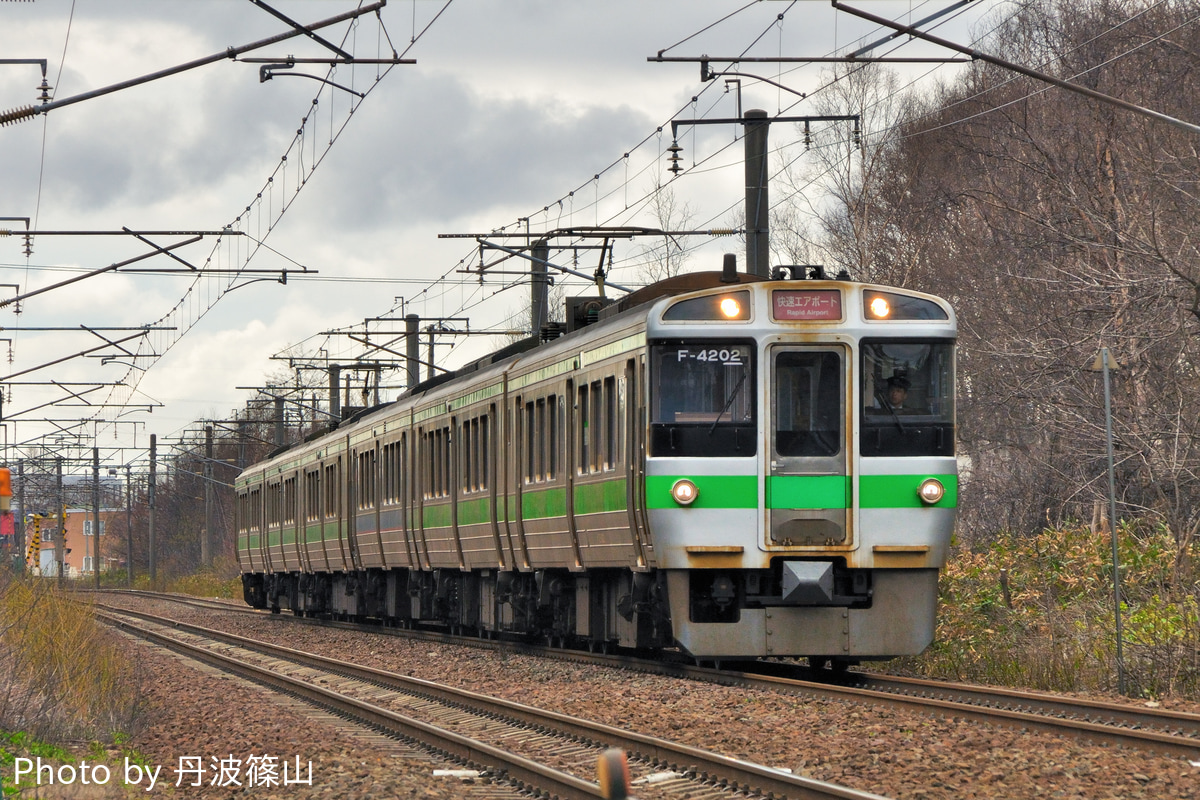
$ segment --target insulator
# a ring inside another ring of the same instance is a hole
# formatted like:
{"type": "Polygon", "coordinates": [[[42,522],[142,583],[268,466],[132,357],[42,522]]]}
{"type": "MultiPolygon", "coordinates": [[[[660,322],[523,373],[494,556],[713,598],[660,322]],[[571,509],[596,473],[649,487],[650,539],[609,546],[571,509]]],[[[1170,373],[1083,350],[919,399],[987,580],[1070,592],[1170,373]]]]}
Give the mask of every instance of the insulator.
{"type": "Polygon", "coordinates": [[[672,163],[668,170],[677,175],[682,170],[680,163],[681,159],[679,155],[683,148],[678,145],[677,139],[667,149],[671,154],[669,161],[672,163]]]}
{"type": "Polygon", "coordinates": [[[35,110],[33,106],[25,106],[0,113],[0,127],[6,126],[26,119],[35,115],[35,110]]]}
{"type": "Polygon", "coordinates": [[[736,231],[732,228],[714,228],[709,231],[710,235],[715,236],[727,236],[734,235],[736,231]]]}

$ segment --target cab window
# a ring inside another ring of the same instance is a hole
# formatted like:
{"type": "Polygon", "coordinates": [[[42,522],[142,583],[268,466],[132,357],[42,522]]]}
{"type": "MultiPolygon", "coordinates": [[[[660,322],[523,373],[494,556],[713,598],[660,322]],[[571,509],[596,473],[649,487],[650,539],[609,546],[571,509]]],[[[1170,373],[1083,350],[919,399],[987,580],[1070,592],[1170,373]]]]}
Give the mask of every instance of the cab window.
{"type": "Polygon", "coordinates": [[[751,343],[725,340],[675,340],[651,344],[650,407],[650,455],[702,457],[752,456],[756,453],[755,366],[754,348],[751,343]]]}
{"type": "Polygon", "coordinates": [[[860,451],[862,456],[948,456],[954,454],[954,394],[953,343],[944,341],[927,341],[903,339],[863,340],[861,351],[861,426],[860,451]]]}

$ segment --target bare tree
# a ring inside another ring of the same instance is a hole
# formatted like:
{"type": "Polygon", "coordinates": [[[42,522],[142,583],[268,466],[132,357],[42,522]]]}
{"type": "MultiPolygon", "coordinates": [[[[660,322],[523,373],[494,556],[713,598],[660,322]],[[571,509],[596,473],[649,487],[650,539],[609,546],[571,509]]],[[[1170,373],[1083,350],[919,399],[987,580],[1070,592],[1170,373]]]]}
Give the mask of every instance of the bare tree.
{"type": "MultiPolygon", "coordinates": [[[[640,245],[640,255],[643,260],[639,275],[648,282],[654,282],[678,275],[685,270],[691,256],[687,248],[691,237],[684,235],[674,236],[664,234],[647,240],[651,243],[640,245]]],[[[672,188],[663,185],[656,180],[649,208],[658,229],[665,231],[689,229],[694,222],[694,214],[689,204],[679,202],[672,188]]]]}
{"type": "MultiPolygon", "coordinates": [[[[1105,489],[1104,420],[1098,376],[1086,370],[1101,346],[1109,346],[1123,365],[1116,382],[1115,416],[1122,509],[1162,520],[1184,546],[1200,525],[1200,407],[1193,387],[1200,385],[1199,249],[1193,188],[1200,179],[1200,157],[1194,136],[1080,96],[1051,89],[994,67],[981,65],[928,101],[924,113],[911,114],[898,145],[886,154],[887,185],[873,195],[871,214],[900,221],[894,241],[924,243],[910,264],[923,282],[958,301],[961,335],[961,445],[974,466],[965,505],[968,528],[980,531],[1002,527],[1027,529],[1073,516],[1082,517],[1105,489]]],[[[1156,5],[1138,0],[1106,0],[1083,4],[1047,0],[1026,4],[986,46],[1012,60],[1041,65],[1095,88],[1186,118],[1200,99],[1193,73],[1200,37],[1187,23],[1200,9],[1196,1],[1156,5]]]]}

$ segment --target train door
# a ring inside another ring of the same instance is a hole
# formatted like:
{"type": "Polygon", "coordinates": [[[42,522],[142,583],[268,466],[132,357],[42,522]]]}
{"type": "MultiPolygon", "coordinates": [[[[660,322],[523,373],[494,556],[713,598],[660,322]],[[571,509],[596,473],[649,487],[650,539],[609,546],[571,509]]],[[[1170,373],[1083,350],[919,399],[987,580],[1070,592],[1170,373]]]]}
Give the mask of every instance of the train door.
{"type": "Polygon", "coordinates": [[[531,422],[526,417],[522,396],[516,396],[510,411],[514,421],[510,463],[511,467],[510,472],[513,503],[510,513],[517,539],[518,547],[522,566],[526,569],[531,568],[531,563],[523,513],[523,497],[525,476],[527,475],[526,466],[530,447],[528,426],[531,422]]]}
{"type": "Polygon", "coordinates": [[[852,545],[848,432],[849,356],[847,349],[841,345],[779,346],[769,348],[770,369],[768,390],[771,442],[766,480],[767,531],[766,546],[771,547],[833,546],[852,545]]]}
{"type": "Polygon", "coordinates": [[[301,570],[306,573],[313,573],[312,555],[310,549],[310,529],[319,519],[319,470],[308,469],[301,472],[299,477],[302,481],[302,493],[299,524],[299,549],[301,570]]]}
{"type": "Polygon", "coordinates": [[[499,435],[499,416],[496,403],[491,403],[480,419],[479,444],[479,467],[482,479],[487,489],[488,503],[490,510],[488,523],[491,529],[498,567],[502,570],[511,568],[511,557],[505,546],[504,538],[501,533],[501,511],[500,498],[503,492],[498,489],[501,471],[497,468],[499,448],[497,444],[499,435]]]}
{"type": "Polygon", "coordinates": [[[412,464],[417,478],[413,483],[413,516],[412,528],[420,564],[425,571],[431,568],[429,549],[425,534],[426,513],[425,500],[432,484],[431,466],[432,462],[431,450],[432,442],[431,432],[424,428],[416,428],[414,432],[414,451],[412,464]]]}
{"type": "Polygon", "coordinates": [[[458,417],[451,415],[449,427],[445,431],[447,442],[445,449],[445,457],[449,463],[448,472],[448,484],[446,489],[448,493],[450,513],[450,535],[453,540],[460,570],[467,570],[462,544],[462,534],[459,521],[459,500],[464,479],[460,447],[458,442],[459,436],[458,417]]]}
{"type": "Polygon", "coordinates": [[[414,458],[410,448],[410,438],[407,430],[401,434],[399,442],[401,515],[401,521],[409,569],[420,570],[420,554],[416,540],[414,487],[418,484],[413,475],[414,458]]]}
{"type": "Polygon", "coordinates": [[[630,358],[625,366],[620,407],[624,415],[624,466],[626,486],[626,504],[627,522],[636,554],[637,567],[646,567],[646,533],[648,529],[644,520],[644,488],[645,484],[643,435],[644,405],[642,398],[641,385],[638,380],[639,366],[630,358]]]}

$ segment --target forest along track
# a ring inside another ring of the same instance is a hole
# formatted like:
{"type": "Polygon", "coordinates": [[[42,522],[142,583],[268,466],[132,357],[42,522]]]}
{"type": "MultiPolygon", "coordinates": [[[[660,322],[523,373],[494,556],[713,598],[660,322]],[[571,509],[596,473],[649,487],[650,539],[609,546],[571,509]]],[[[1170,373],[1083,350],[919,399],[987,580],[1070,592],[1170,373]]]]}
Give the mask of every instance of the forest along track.
{"type": "Polygon", "coordinates": [[[329,708],[360,723],[420,742],[463,763],[484,766],[496,777],[561,798],[601,798],[599,786],[591,781],[600,754],[612,746],[628,752],[635,792],[643,800],[673,800],[677,798],[767,797],[806,800],[882,800],[880,796],[802,777],[686,746],[442,685],[311,654],[144,613],[97,605],[100,620],[186,655],[329,708]]]}
{"type": "MultiPolygon", "coordinates": [[[[1115,744],[1200,761],[1200,714],[1149,708],[1041,693],[855,672],[829,676],[814,676],[814,671],[792,663],[759,661],[741,663],[727,662],[719,669],[628,657],[506,643],[509,650],[586,664],[593,664],[770,691],[855,701],[870,705],[881,705],[1017,728],[1044,731],[1102,744],[1115,744]]],[[[496,641],[321,620],[277,615],[232,604],[167,594],[131,592],[127,596],[173,601],[206,609],[246,612],[265,618],[373,632],[386,635],[416,635],[467,646],[497,648],[496,641]]]]}

